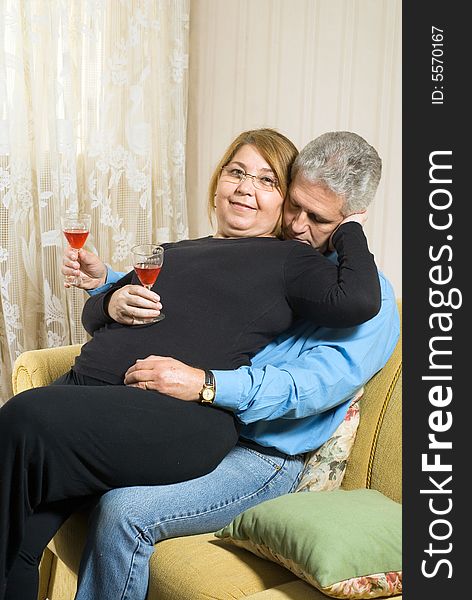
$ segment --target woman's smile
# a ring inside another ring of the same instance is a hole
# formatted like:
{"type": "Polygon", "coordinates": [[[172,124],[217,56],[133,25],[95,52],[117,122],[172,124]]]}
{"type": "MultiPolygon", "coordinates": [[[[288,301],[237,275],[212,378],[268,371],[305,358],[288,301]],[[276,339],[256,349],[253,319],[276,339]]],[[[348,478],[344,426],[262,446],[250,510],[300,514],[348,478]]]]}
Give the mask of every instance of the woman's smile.
{"type": "Polygon", "coordinates": [[[243,211],[241,212],[252,211],[256,211],[258,207],[254,207],[244,203],[239,200],[229,200],[229,204],[237,211],[243,211]]]}

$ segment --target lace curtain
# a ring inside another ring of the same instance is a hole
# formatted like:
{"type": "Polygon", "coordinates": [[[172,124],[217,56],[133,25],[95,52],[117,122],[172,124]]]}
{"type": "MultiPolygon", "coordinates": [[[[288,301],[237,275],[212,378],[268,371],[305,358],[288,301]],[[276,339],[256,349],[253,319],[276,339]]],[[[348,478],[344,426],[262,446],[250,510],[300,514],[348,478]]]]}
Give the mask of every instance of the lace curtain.
{"type": "Polygon", "coordinates": [[[86,338],[79,319],[86,294],[78,289],[64,289],[60,268],[65,241],[60,228],[60,216],[65,210],[79,208],[92,214],[92,229],[86,247],[97,252],[107,262],[121,270],[129,270],[131,245],[152,240],[163,242],[188,237],[185,189],[185,142],[186,136],[189,0],[0,0],[0,362],[1,404],[11,395],[11,368],[16,357],[24,350],[83,342],[86,338]]]}

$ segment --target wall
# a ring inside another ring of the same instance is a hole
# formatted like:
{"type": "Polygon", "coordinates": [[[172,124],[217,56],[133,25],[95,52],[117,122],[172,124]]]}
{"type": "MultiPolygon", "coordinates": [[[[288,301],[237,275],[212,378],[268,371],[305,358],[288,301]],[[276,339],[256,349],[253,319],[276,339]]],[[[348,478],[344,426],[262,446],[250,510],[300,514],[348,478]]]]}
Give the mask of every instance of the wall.
{"type": "Polygon", "coordinates": [[[247,128],[270,126],[289,136],[299,148],[318,135],[329,130],[351,130],[365,137],[378,151],[383,160],[383,177],[366,226],[370,246],[380,267],[394,284],[396,295],[401,295],[401,0],[191,0],[187,197],[189,206],[192,237],[212,233],[206,215],[206,194],[209,177],[221,154],[235,135],[247,128]]]}

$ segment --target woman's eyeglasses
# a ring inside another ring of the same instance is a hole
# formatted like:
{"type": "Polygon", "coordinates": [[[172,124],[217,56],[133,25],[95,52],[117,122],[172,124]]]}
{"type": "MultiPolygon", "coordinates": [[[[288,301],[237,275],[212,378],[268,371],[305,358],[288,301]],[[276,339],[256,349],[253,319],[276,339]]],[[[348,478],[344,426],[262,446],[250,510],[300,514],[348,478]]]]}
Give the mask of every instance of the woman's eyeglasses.
{"type": "Polygon", "coordinates": [[[232,166],[222,167],[222,180],[225,181],[236,184],[242,183],[247,177],[251,177],[254,187],[257,189],[268,191],[272,191],[277,187],[278,183],[277,179],[268,175],[264,175],[258,176],[247,173],[238,167],[232,166]]]}

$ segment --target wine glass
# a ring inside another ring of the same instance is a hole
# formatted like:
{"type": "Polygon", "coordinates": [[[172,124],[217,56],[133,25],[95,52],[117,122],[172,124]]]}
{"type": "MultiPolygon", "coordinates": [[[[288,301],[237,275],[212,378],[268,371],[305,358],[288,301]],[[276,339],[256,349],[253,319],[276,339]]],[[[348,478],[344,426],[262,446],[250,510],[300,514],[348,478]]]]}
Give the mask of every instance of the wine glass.
{"type": "MultiPolygon", "coordinates": [[[[135,246],[131,249],[133,256],[133,266],[140,283],[145,287],[150,290],[156,281],[162,267],[164,256],[164,248],[157,244],[152,243],[148,244],[143,244],[135,246]]],[[[143,323],[158,322],[165,318],[165,314],[161,313],[158,317],[143,320],[143,323]]]]}
{"type": "MultiPolygon", "coordinates": [[[[65,236],[71,248],[78,251],[84,246],[90,231],[91,222],[91,218],[90,214],[78,212],[80,213],[67,213],[61,217],[62,229],[65,236]]],[[[76,276],[71,276],[65,277],[68,283],[75,286],[80,285],[82,281],[81,275],[76,276]]]]}

